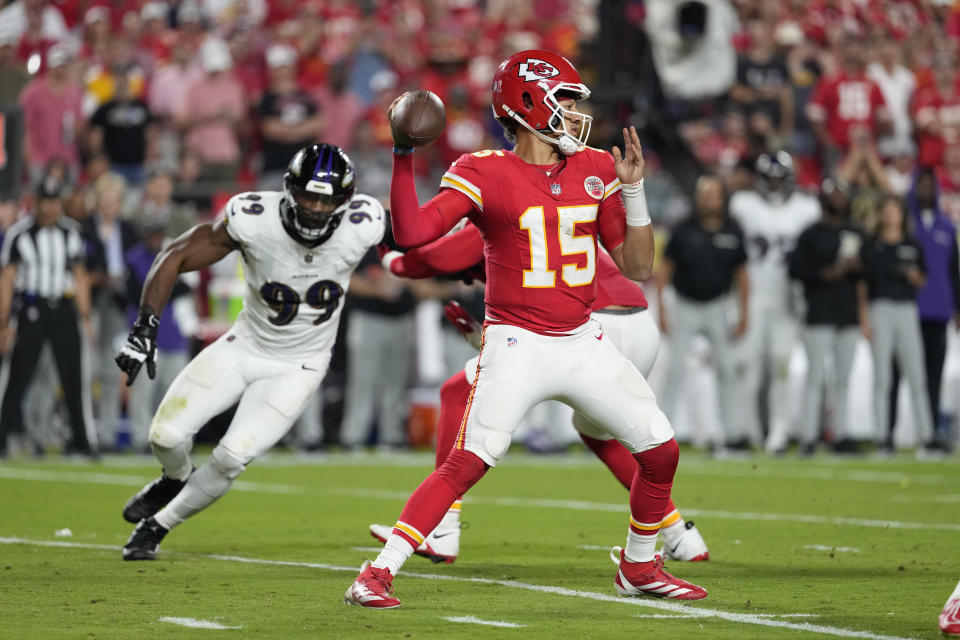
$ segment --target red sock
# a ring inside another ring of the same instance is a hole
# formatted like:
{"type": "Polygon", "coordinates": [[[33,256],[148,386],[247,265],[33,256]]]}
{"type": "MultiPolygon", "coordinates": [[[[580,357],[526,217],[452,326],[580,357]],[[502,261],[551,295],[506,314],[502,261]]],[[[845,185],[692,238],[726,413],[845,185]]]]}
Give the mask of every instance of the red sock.
{"type": "MultiPolygon", "coordinates": [[[[581,433],[579,435],[589,449],[594,452],[626,489],[630,490],[637,471],[638,462],[625,446],[615,439],[607,440],[596,439],[581,433]]],[[[668,501],[665,512],[669,514],[676,509],[671,497],[668,501]]]]}
{"type": "Polygon", "coordinates": [[[467,379],[465,372],[461,370],[449,378],[442,386],[440,392],[441,404],[437,430],[437,440],[435,468],[439,468],[443,463],[453,448],[456,441],[469,398],[471,386],[467,379]]]}
{"type": "Polygon", "coordinates": [[[423,541],[424,537],[434,530],[452,504],[480,479],[489,467],[475,454],[459,449],[453,449],[443,464],[425,479],[407,501],[393,532],[402,537],[416,549],[423,541]]]}
{"type": "Polygon", "coordinates": [[[679,458],[679,449],[675,440],[671,440],[655,448],[633,455],[639,465],[630,489],[631,531],[639,535],[656,535],[670,503],[670,493],[679,458]]]}

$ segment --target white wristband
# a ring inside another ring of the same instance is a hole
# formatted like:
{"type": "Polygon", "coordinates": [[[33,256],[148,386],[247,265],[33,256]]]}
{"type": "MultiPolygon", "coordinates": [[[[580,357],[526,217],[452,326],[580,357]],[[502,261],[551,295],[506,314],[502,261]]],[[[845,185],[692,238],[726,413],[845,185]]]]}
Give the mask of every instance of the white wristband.
{"type": "Polygon", "coordinates": [[[385,270],[392,272],[391,266],[393,261],[397,259],[402,257],[404,254],[398,251],[390,251],[385,253],[381,260],[381,264],[385,270]]]}
{"type": "Polygon", "coordinates": [[[626,224],[630,226],[639,227],[650,225],[652,221],[647,208],[642,177],[639,182],[632,184],[621,184],[621,190],[624,204],[626,211],[626,224]]]}

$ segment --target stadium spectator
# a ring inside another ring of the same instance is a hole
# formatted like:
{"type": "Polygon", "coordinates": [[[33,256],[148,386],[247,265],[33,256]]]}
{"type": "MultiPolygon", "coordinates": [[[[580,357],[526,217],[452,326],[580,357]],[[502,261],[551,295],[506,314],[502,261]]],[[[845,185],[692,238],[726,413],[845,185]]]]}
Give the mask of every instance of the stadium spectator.
{"type": "Polygon", "coordinates": [[[942,164],[945,146],[960,142],[960,93],[959,80],[955,68],[955,56],[947,55],[939,55],[934,59],[933,70],[933,82],[919,89],[916,96],[913,113],[919,147],[918,164],[922,166],[935,167],[942,164]]]}
{"type": "Polygon", "coordinates": [[[407,416],[407,382],[412,353],[411,341],[414,334],[413,315],[416,299],[406,284],[382,268],[375,251],[370,251],[351,278],[351,308],[347,321],[348,356],[344,414],[341,429],[341,445],[350,450],[366,445],[374,420],[378,429],[378,446],[386,450],[406,446],[405,424],[407,416]]]}
{"type": "Polygon", "coordinates": [[[91,456],[97,453],[97,437],[88,429],[83,410],[85,390],[81,378],[81,339],[78,327],[81,320],[87,333],[91,335],[89,286],[83,262],[84,247],[77,225],[63,216],[64,184],[52,178],[42,180],[36,190],[36,207],[32,214],[15,223],[6,233],[0,258],[0,351],[10,355],[11,372],[0,409],[0,458],[6,455],[8,434],[24,432],[23,402],[44,344],[50,341],[70,418],[72,437],[66,451],[91,456]],[[17,316],[16,330],[10,326],[13,313],[17,316]]]}
{"type": "Polygon", "coordinates": [[[276,190],[282,181],[282,177],[291,157],[301,148],[323,137],[323,120],[313,99],[297,85],[297,52],[292,46],[284,44],[273,44],[266,52],[267,65],[269,69],[269,84],[260,101],[258,109],[263,144],[262,149],[261,188],[276,190]]]}
{"type": "Polygon", "coordinates": [[[806,303],[806,314],[803,339],[807,354],[808,366],[804,407],[800,429],[800,452],[806,455],[812,454],[820,440],[820,429],[824,394],[832,407],[834,446],[836,452],[853,452],[856,448],[848,422],[847,404],[848,382],[860,336],[856,285],[860,270],[858,257],[862,240],[861,233],[851,225],[849,218],[850,199],[847,187],[841,182],[827,179],[821,187],[822,218],[802,232],[789,259],[789,274],[803,283],[806,303]]]}
{"type": "Polygon", "coordinates": [[[875,43],[873,47],[875,60],[867,66],[867,77],[874,81],[881,91],[885,103],[889,111],[891,128],[888,134],[881,136],[877,142],[878,151],[882,157],[893,157],[896,151],[912,141],[913,127],[910,111],[910,106],[916,86],[915,75],[902,64],[903,48],[900,42],[890,37],[875,43]]]}
{"type": "Polygon", "coordinates": [[[197,222],[195,210],[192,206],[178,203],[173,200],[174,184],[174,172],[161,164],[149,169],[140,202],[133,209],[130,219],[140,233],[149,228],[163,227],[168,238],[176,238],[189,229],[197,222]]]}
{"type": "Polygon", "coordinates": [[[651,0],[646,3],[646,16],[644,27],[651,43],[653,58],[664,94],[670,102],[673,119],[680,120],[692,113],[699,113],[705,105],[701,102],[723,95],[734,83],[736,76],[736,54],[732,40],[736,18],[727,0],[707,0],[679,3],[669,0],[651,0]]]}
{"type": "Polygon", "coordinates": [[[53,3],[46,0],[17,0],[0,9],[0,24],[5,32],[18,38],[27,34],[28,24],[32,23],[39,28],[39,33],[44,39],[54,42],[60,42],[67,38],[70,33],[61,11],[53,3]]]}
{"type": "Polygon", "coordinates": [[[23,90],[20,100],[24,112],[25,136],[25,164],[35,183],[42,175],[43,168],[52,157],[60,157],[68,162],[72,178],[79,173],[80,163],[78,140],[83,133],[84,123],[82,108],[82,88],[73,78],[69,66],[73,55],[65,45],[57,45],[50,49],[46,57],[47,71],[43,76],[34,78],[23,90]]]}
{"type": "Polygon", "coordinates": [[[836,172],[837,177],[852,188],[851,216],[855,225],[864,230],[873,231],[881,200],[892,192],[886,172],[868,131],[865,127],[857,127],[851,130],[851,147],[849,152],[839,165],[836,172]]]}
{"type": "Polygon", "coordinates": [[[107,173],[99,178],[94,186],[96,205],[92,213],[84,222],[86,237],[91,243],[88,261],[93,283],[92,300],[96,320],[97,336],[93,362],[93,379],[99,382],[100,392],[96,408],[98,437],[104,449],[112,449],[115,445],[120,413],[120,376],[113,361],[117,340],[121,340],[128,327],[127,273],[124,256],[137,242],[136,232],[132,224],[121,218],[125,188],[123,178],[117,174],[107,173]]]}
{"type": "Polygon", "coordinates": [[[0,30],[0,106],[6,105],[17,104],[22,91],[30,81],[30,75],[22,63],[18,60],[15,49],[16,39],[10,33],[0,30]]]}
{"type": "Polygon", "coordinates": [[[750,131],[769,141],[770,146],[777,147],[788,141],[792,132],[793,114],[793,94],[788,83],[789,77],[786,61],[777,49],[771,24],[760,20],[752,20],[749,24],[749,46],[746,52],[738,55],[736,81],[730,92],[731,97],[746,110],[750,131]]]}
{"type": "Polygon", "coordinates": [[[348,64],[342,63],[331,66],[326,82],[318,84],[313,92],[313,96],[325,120],[324,139],[329,142],[349,151],[352,149],[353,135],[358,123],[364,116],[364,106],[359,96],[348,87],[348,64]]]}
{"type": "Polygon", "coordinates": [[[200,61],[205,74],[186,87],[178,116],[178,123],[184,133],[184,146],[197,155],[202,165],[200,180],[212,190],[233,182],[240,167],[241,153],[239,133],[244,127],[243,119],[247,108],[242,86],[231,71],[232,59],[227,44],[220,40],[208,39],[200,48],[200,61]]]}
{"type": "Polygon", "coordinates": [[[912,185],[916,163],[916,146],[911,138],[903,141],[888,143],[885,149],[889,161],[884,169],[890,191],[894,195],[904,197],[912,185]]]}
{"type": "Polygon", "coordinates": [[[842,41],[839,47],[841,68],[839,72],[820,79],[806,107],[805,112],[819,143],[826,173],[831,173],[834,167],[853,146],[853,132],[864,129],[873,137],[886,128],[889,121],[889,114],[879,87],[866,75],[862,41],[851,37],[842,41]]]}
{"type": "Polygon", "coordinates": [[[132,96],[131,77],[129,71],[122,70],[115,74],[116,86],[114,97],[102,104],[91,116],[88,134],[88,149],[93,152],[103,150],[110,162],[110,170],[122,176],[129,185],[138,186],[144,181],[144,163],[154,155],[152,147],[156,136],[153,116],[144,100],[132,96]]]}
{"type": "Polygon", "coordinates": [[[938,172],[938,182],[940,189],[940,206],[945,215],[956,225],[960,224],[960,142],[947,147],[944,154],[944,163],[938,172]]]}
{"type": "Polygon", "coordinates": [[[674,228],[660,264],[660,272],[657,283],[661,332],[669,337],[670,355],[666,380],[658,397],[665,413],[673,420],[678,396],[683,390],[687,358],[693,338],[698,334],[704,335],[710,342],[717,381],[725,442],[713,443],[721,448],[726,445],[743,446],[747,437],[741,430],[743,423],[739,409],[742,404],[734,365],[733,342],[743,336],[747,328],[750,288],[746,267],[747,258],[744,235],[738,225],[729,218],[722,180],[706,174],[697,181],[694,215],[674,228]],[[672,284],[676,294],[673,304],[667,305],[662,292],[667,283],[672,284]],[[735,289],[737,296],[736,322],[730,316],[730,292],[735,289]]]}
{"type": "Polygon", "coordinates": [[[933,431],[916,294],[926,284],[926,270],[922,247],[908,231],[909,222],[901,200],[889,195],[880,204],[876,232],[863,243],[860,253],[864,277],[858,291],[861,324],[865,336],[871,341],[874,369],[874,406],[875,434],[878,450],[893,451],[892,433],[887,430],[893,362],[906,377],[909,384],[918,444],[919,455],[932,445],[933,431]]]}

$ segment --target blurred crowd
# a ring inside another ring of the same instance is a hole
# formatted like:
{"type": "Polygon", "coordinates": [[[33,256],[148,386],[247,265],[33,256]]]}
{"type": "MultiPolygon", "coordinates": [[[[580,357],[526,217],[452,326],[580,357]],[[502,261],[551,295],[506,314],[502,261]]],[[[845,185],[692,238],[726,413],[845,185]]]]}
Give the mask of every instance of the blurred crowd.
{"type": "MultiPolygon", "coordinates": [[[[764,446],[778,453],[793,438],[808,452],[824,441],[846,452],[863,439],[889,450],[899,373],[908,382],[913,442],[930,451],[953,442],[939,389],[959,300],[955,226],[960,220],[960,4],[947,0],[697,0],[365,0],[149,0],[17,0],[0,7],[0,230],[34,211],[38,185],[52,176],[63,182],[63,214],[80,223],[92,291],[92,327],[81,367],[93,401],[85,410],[103,449],[145,446],[148,417],[159,398],[126,393],[112,357],[126,332],[148,264],[163,244],[216,213],[229,196],[246,189],[280,189],[283,169],[297,148],[318,140],[342,146],[357,166],[361,191],[387,201],[391,166],[387,105],[406,88],[430,88],[447,105],[447,130],[438,142],[417,152],[421,199],[433,193],[443,170],[462,153],[507,145],[489,107],[489,82],[499,61],[519,49],[546,48],[573,59],[594,95],[584,107],[596,115],[591,145],[609,149],[624,122],[637,124],[644,144],[650,209],[660,231],[679,230],[649,295],[665,331],[659,378],[703,383],[718,398],[706,419],[675,398],[678,433],[721,450],[764,446]],[[844,424],[861,406],[841,399],[865,365],[870,374],[867,429],[844,424]],[[722,240],[714,262],[687,264],[681,247],[699,233],[722,240]],[[705,308],[730,326],[722,336],[692,322],[677,336],[676,304],[694,316],[705,308]],[[728,274],[706,289],[684,285],[683,269],[728,274]],[[755,210],[785,211],[794,222],[782,228],[757,221],[755,210]],[[842,319],[810,311],[817,304],[838,305],[850,306],[842,319]],[[805,264],[793,255],[801,236],[818,248],[805,264]],[[903,303],[913,303],[917,327],[899,319],[903,303]],[[916,273],[907,267],[902,246],[917,247],[916,273]],[[823,284],[847,287],[843,294],[819,292],[823,284]],[[823,235],[835,239],[834,254],[822,248],[823,235]],[[831,227],[810,241],[809,227],[831,227]],[[874,312],[892,299],[897,310],[874,312]]],[[[479,315],[483,288],[448,282],[414,284],[394,279],[371,256],[354,277],[332,371],[290,442],[297,447],[423,444],[419,429],[433,419],[436,385],[470,356],[469,347],[440,323],[440,301],[457,295],[479,315]]],[[[187,292],[171,311],[176,330],[163,345],[170,377],[191,354],[221,333],[236,314],[243,290],[240,268],[231,260],[182,283],[187,292]]],[[[27,399],[25,447],[39,451],[64,438],[53,357],[44,352],[27,399]]],[[[528,420],[533,446],[551,450],[566,443],[552,425],[567,422],[549,408],[528,420]]]]}

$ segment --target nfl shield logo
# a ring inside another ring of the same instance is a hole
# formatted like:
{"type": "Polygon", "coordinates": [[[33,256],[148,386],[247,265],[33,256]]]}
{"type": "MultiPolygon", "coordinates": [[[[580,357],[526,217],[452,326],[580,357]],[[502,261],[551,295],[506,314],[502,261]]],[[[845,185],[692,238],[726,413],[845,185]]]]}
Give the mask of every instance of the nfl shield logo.
{"type": "Polygon", "coordinates": [[[561,194],[561,185],[557,183],[552,183],[551,185],[550,183],[550,188],[552,195],[557,196],[561,194]]]}
{"type": "Polygon", "coordinates": [[[590,176],[585,179],[584,186],[586,193],[594,199],[601,200],[604,194],[604,183],[598,176],[590,176]]]}
{"type": "Polygon", "coordinates": [[[508,337],[507,340],[507,346],[510,347],[514,347],[516,346],[518,342],[516,338],[512,337],[508,337]]]}

